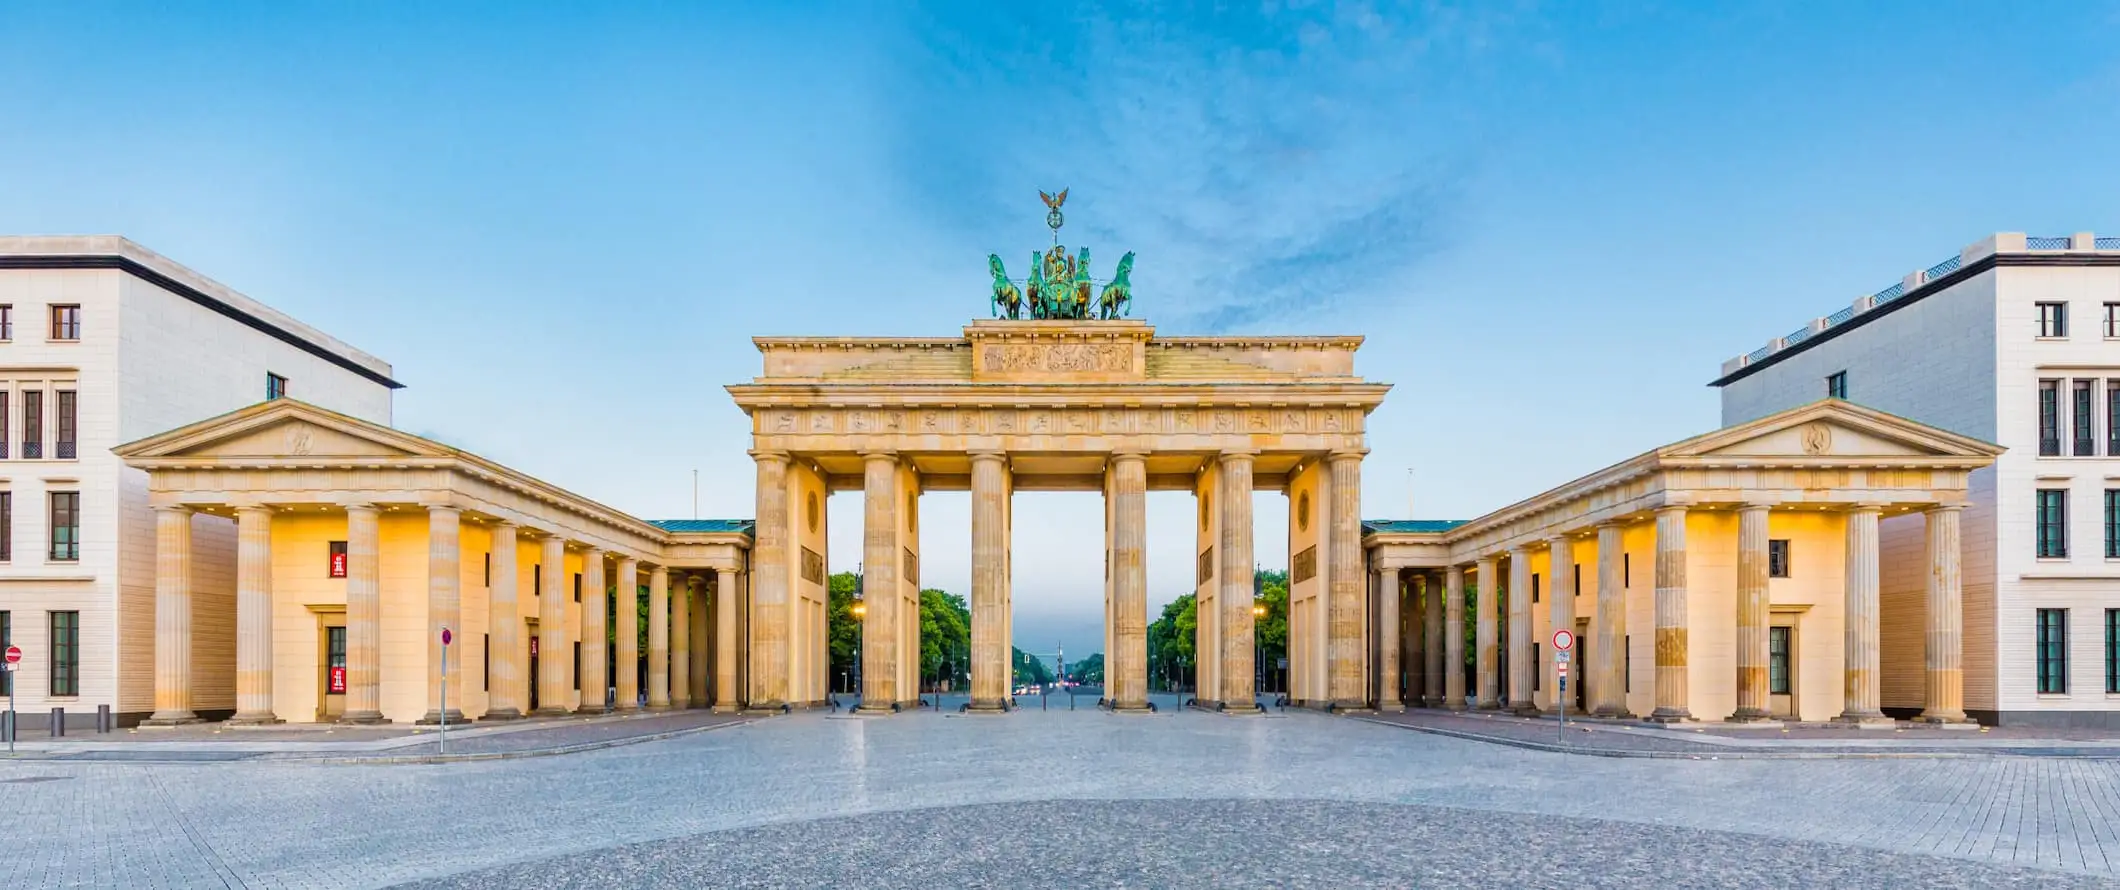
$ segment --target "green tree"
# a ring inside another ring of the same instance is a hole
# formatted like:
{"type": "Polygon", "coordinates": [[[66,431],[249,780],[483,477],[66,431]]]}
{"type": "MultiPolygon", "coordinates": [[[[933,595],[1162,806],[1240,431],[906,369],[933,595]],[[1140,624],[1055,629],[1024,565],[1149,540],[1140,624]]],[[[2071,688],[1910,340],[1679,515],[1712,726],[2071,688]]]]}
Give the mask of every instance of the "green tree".
{"type": "Polygon", "coordinates": [[[1104,660],[1102,652],[1089,656],[1067,667],[1067,677],[1077,683],[1089,685],[1101,685],[1104,681],[1104,660]]]}
{"type": "Polygon", "coordinates": [[[1054,682],[1051,673],[1041,660],[1030,655],[1019,648],[1012,647],[1013,673],[1013,681],[1015,685],[1045,685],[1054,682]]]}
{"type": "Polygon", "coordinates": [[[970,616],[968,605],[962,596],[935,589],[923,589],[920,593],[921,675],[938,681],[946,676],[953,680],[953,688],[962,687],[968,661],[970,616]]]}
{"type": "Polygon", "coordinates": [[[1258,667],[1270,685],[1278,681],[1280,659],[1286,657],[1288,645],[1289,592],[1286,572],[1260,572],[1260,592],[1255,604],[1264,607],[1264,613],[1256,619],[1255,631],[1260,661],[1258,667]]]}
{"type": "Polygon", "coordinates": [[[832,574],[828,580],[828,652],[831,682],[839,683],[843,677],[849,683],[854,675],[854,664],[860,640],[861,622],[853,615],[854,594],[858,584],[857,576],[849,572],[832,574]]]}
{"type": "Polygon", "coordinates": [[[1193,674],[1197,626],[1196,599],[1194,593],[1187,593],[1166,604],[1158,618],[1150,624],[1148,631],[1149,666],[1151,682],[1166,688],[1187,683],[1193,674]]]}

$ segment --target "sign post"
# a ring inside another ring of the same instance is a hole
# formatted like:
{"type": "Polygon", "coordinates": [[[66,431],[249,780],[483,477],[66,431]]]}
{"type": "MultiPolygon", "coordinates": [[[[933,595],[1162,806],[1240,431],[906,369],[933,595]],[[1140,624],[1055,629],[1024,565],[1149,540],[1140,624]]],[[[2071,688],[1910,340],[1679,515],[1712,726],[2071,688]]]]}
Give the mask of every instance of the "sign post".
{"type": "Polygon", "coordinates": [[[1571,651],[1574,641],[1574,634],[1566,628],[1559,628],[1554,631],[1551,642],[1554,653],[1556,671],[1558,682],[1558,696],[1557,700],[1559,720],[1558,738],[1565,743],[1566,709],[1568,699],[1567,686],[1571,651]]]}
{"type": "MultiPolygon", "coordinates": [[[[9,693],[5,724],[9,756],[15,753],[15,738],[18,727],[18,717],[15,705],[15,678],[9,677],[8,689],[9,693]]],[[[4,651],[4,670],[10,674],[18,671],[18,666],[23,656],[22,651],[19,647],[10,645],[4,651]]]]}
{"type": "Polygon", "coordinates": [[[441,687],[439,691],[440,708],[439,715],[439,753],[446,755],[448,651],[454,636],[449,627],[445,626],[440,631],[441,650],[440,659],[441,687]]]}

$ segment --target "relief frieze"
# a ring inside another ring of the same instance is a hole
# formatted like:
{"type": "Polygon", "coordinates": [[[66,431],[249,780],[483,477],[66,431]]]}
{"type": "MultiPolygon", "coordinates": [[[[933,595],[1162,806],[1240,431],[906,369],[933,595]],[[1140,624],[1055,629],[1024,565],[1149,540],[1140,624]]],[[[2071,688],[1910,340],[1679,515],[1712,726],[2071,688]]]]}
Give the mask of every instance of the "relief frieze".
{"type": "Polygon", "coordinates": [[[1130,346],[1118,344],[995,344],[983,349],[983,371],[997,373],[1121,373],[1133,371],[1133,351],[1130,346]]]}
{"type": "Polygon", "coordinates": [[[934,436],[1029,435],[1041,436],[1156,435],[1186,436],[1359,434],[1363,423],[1359,408],[1201,408],[1162,406],[1150,407],[1035,408],[849,408],[836,407],[778,408],[759,411],[758,434],[769,436],[900,435],[934,436]]]}

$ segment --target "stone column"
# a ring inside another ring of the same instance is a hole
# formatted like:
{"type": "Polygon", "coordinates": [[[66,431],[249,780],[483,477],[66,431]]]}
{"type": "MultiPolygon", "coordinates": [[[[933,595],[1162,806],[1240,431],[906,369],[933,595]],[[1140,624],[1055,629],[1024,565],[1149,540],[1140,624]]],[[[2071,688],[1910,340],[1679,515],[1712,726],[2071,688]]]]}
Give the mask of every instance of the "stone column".
{"type": "Polygon", "coordinates": [[[1599,573],[1595,622],[1596,643],[1594,652],[1596,681],[1591,687],[1593,716],[1624,719],[1633,717],[1626,700],[1626,599],[1622,529],[1616,521],[1598,524],[1598,567],[1599,573]]]}
{"type": "Polygon", "coordinates": [[[580,713],[605,713],[610,687],[607,633],[610,599],[605,578],[605,551],[591,547],[583,553],[583,593],[581,606],[582,666],[580,713]]]}
{"type": "Polygon", "coordinates": [[[339,720],[353,724],[387,723],[380,711],[380,644],[379,513],[373,505],[357,504],[345,506],[348,527],[346,596],[347,602],[347,677],[346,710],[339,720]]]}
{"type": "Polygon", "coordinates": [[[1880,667],[1879,636],[1880,587],[1878,533],[1880,510],[1877,505],[1861,504],[1847,514],[1846,533],[1844,630],[1845,696],[1844,711],[1835,721],[1859,724],[1880,724],[1893,722],[1880,709],[1879,671],[1880,667]]]}
{"type": "Polygon", "coordinates": [[[164,726],[201,722],[192,709],[192,579],[191,526],[193,509],[185,506],[156,506],[155,650],[155,709],[143,725],[164,726]]]}
{"type": "Polygon", "coordinates": [[[1146,529],[1146,485],[1145,454],[1123,451],[1111,455],[1113,532],[1109,547],[1112,576],[1114,657],[1107,657],[1107,671],[1116,670],[1108,695],[1115,710],[1145,710],[1147,706],[1147,585],[1145,569],[1146,529]]]}
{"type": "Polygon", "coordinates": [[[639,602],[638,561],[630,556],[618,559],[613,605],[616,622],[614,636],[616,648],[614,687],[617,711],[630,711],[640,708],[639,602]]]}
{"type": "Polygon", "coordinates": [[[790,576],[790,555],[793,544],[793,528],[788,505],[787,480],[790,458],[786,452],[759,450],[751,452],[756,465],[754,542],[751,556],[752,574],[749,604],[749,667],[745,700],[764,707],[775,707],[789,700],[791,659],[789,609],[793,596],[793,580],[790,576]]]}
{"type": "Polygon", "coordinates": [[[897,609],[902,599],[900,573],[902,551],[897,538],[899,493],[897,455],[892,452],[864,453],[864,550],[862,583],[866,611],[861,632],[862,710],[888,712],[905,696],[899,682],[901,670],[897,645],[904,629],[897,609]]]}
{"type": "Polygon", "coordinates": [[[1341,708],[1367,707],[1369,698],[1366,687],[1369,636],[1365,632],[1368,615],[1368,574],[1364,569],[1360,516],[1360,465],[1366,450],[1336,450],[1327,456],[1326,480],[1332,487],[1328,506],[1330,559],[1329,570],[1330,698],[1341,708]]]}
{"type": "Polygon", "coordinates": [[[1006,644],[1007,622],[1008,553],[1010,546],[1006,521],[1008,464],[1006,454],[998,451],[971,452],[972,532],[971,622],[972,669],[970,711],[1004,711],[1010,700],[1012,674],[1011,655],[1006,644]]]}
{"type": "Polygon", "coordinates": [[[462,678],[466,665],[462,655],[466,650],[461,612],[460,582],[461,558],[460,538],[461,510],[449,505],[429,505],[427,602],[428,614],[426,646],[428,665],[424,696],[428,701],[426,713],[417,721],[423,725],[442,722],[445,698],[448,723],[462,723],[462,678]],[[440,638],[443,627],[449,628],[454,640],[448,648],[450,669],[445,679],[442,673],[443,648],[440,638]],[[446,697],[441,693],[445,681],[448,687],[446,697]]]}
{"type": "Polygon", "coordinates": [[[1669,505],[1656,510],[1656,547],[1655,565],[1656,587],[1654,596],[1656,672],[1656,706],[1647,719],[1653,722],[1668,723],[1690,720],[1689,699],[1688,615],[1686,561],[1686,506],[1669,505]]]}
{"type": "Polygon", "coordinates": [[[1256,712],[1255,651],[1253,532],[1253,453],[1245,451],[1223,452],[1219,457],[1220,501],[1219,582],[1222,701],[1225,712],[1256,712]]]}
{"type": "Polygon", "coordinates": [[[1466,707],[1465,657],[1464,570],[1462,566],[1453,565],[1446,568],[1445,579],[1443,642],[1443,706],[1452,711],[1463,711],[1466,707]]]}
{"type": "Polygon", "coordinates": [[[648,602],[648,709],[659,711],[671,708],[670,683],[670,615],[667,566],[655,565],[650,570],[648,602]]]}
{"type": "Polygon", "coordinates": [[[273,618],[271,530],[273,511],[269,506],[248,506],[237,509],[238,541],[237,586],[237,713],[227,722],[238,725],[274,724],[283,722],[273,711],[273,618]]]}
{"type": "Polygon", "coordinates": [[[1960,518],[1963,506],[1946,503],[1926,510],[1928,574],[1926,589],[1925,676],[1925,706],[1919,720],[1932,723],[1965,723],[1968,719],[1963,706],[1962,639],[1963,633],[1960,518]]]}
{"type": "Polygon", "coordinates": [[[716,582],[715,631],[716,637],[715,666],[715,711],[726,713],[741,709],[738,674],[738,637],[737,630],[740,606],[737,588],[737,572],[727,569],[718,569],[715,574],[716,582]]]}
{"type": "MultiPolygon", "coordinates": [[[[710,706],[709,679],[712,668],[709,646],[714,635],[705,574],[696,571],[688,574],[687,582],[688,624],[688,707],[703,708],[710,706]]],[[[820,664],[815,670],[822,672],[827,668],[820,664]]]]}
{"type": "Polygon", "coordinates": [[[1400,625],[1400,598],[1402,594],[1397,569],[1377,569],[1374,573],[1378,594],[1378,622],[1380,626],[1377,630],[1379,661],[1377,672],[1376,700],[1379,711],[1396,712],[1403,711],[1404,707],[1400,700],[1400,649],[1402,637],[1400,625]]]}
{"type": "Polygon", "coordinates": [[[1508,595],[1508,693],[1510,710],[1522,715],[1534,715],[1538,710],[1532,699],[1533,660],[1532,656],[1531,565],[1530,552],[1527,545],[1520,545],[1511,550],[1508,595]]]}
{"type": "Polygon", "coordinates": [[[517,525],[501,520],[493,528],[490,552],[489,619],[487,664],[489,678],[489,705],[483,720],[503,720],[520,719],[525,702],[524,667],[525,648],[521,636],[523,626],[518,599],[517,525]]]}
{"type": "Polygon", "coordinates": [[[1497,556],[1484,556],[1477,560],[1477,610],[1475,618],[1476,652],[1477,708],[1484,710],[1500,708],[1500,695],[1498,671],[1498,630],[1497,623],[1501,583],[1497,556]]]}
{"type": "Polygon", "coordinates": [[[565,607],[569,599],[567,574],[565,570],[565,539],[556,534],[548,534],[541,542],[539,585],[539,628],[540,652],[538,677],[539,707],[535,712],[542,716],[555,716],[569,713],[565,698],[571,684],[572,647],[566,631],[565,607]]]}
{"type": "MultiPolygon", "coordinates": [[[[1566,629],[1573,633],[1575,628],[1574,592],[1576,586],[1573,543],[1567,535],[1561,534],[1548,538],[1549,556],[1546,595],[1549,600],[1550,623],[1548,645],[1551,630],[1566,629]]],[[[1557,712],[1564,702],[1572,705],[1572,698],[1563,687],[1557,667],[1559,657],[1557,653],[1548,653],[1545,664],[1533,667],[1544,673],[1551,695],[1549,708],[1557,712]]],[[[1584,682],[1585,665],[1574,658],[1582,650],[1579,645],[1570,651],[1570,678],[1576,685],[1584,682]]]]}
{"type": "Polygon", "coordinates": [[[1769,684],[1769,589],[1768,522],[1771,508],[1762,504],[1747,504],[1739,509],[1738,546],[1736,655],[1737,673],[1737,707],[1731,718],[1732,722],[1750,722],[1770,719],[1769,684]]]}
{"type": "Polygon", "coordinates": [[[669,593],[669,674],[671,706],[677,709],[686,709],[691,706],[690,685],[691,664],[690,651],[690,595],[693,582],[689,574],[680,574],[675,585],[669,593]]]}
{"type": "Polygon", "coordinates": [[[1423,699],[1426,675],[1426,660],[1424,640],[1425,620],[1422,602],[1432,594],[1427,588],[1424,574],[1411,571],[1400,571],[1397,581],[1405,587],[1401,614],[1402,646],[1402,670],[1404,681],[1400,687],[1402,704],[1419,707],[1423,699]]]}
{"type": "Polygon", "coordinates": [[[1425,659],[1424,704],[1431,708],[1442,707],[1448,702],[1445,693],[1445,680],[1446,676],[1444,616],[1446,593],[1441,579],[1436,573],[1426,572],[1423,576],[1424,598],[1424,655],[1425,659]]]}

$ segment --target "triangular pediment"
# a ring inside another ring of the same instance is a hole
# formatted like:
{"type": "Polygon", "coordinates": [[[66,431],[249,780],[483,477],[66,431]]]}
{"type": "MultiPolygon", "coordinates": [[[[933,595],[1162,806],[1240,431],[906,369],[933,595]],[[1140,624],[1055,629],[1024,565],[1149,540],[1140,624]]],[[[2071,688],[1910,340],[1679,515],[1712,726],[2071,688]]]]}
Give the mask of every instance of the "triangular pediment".
{"type": "Polygon", "coordinates": [[[1928,458],[1991,457],[2002,452],[2000,446],[1841,400],[1828,399],[1682,441],[1658,451],[1663,458],[1756,458],[1857,459],[1883,457],[1928,458]]]}
{"type": "Polygon", "coordinates": [[[122,458],[213,458],[247,460],[305,458],[396,458],[448,456],[453,450],[425,439],[288,398],[258,404],[121,446],[114,451],[122,458]]]}

